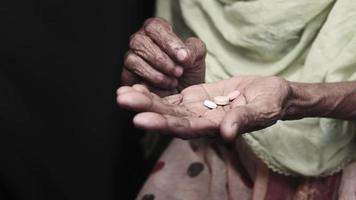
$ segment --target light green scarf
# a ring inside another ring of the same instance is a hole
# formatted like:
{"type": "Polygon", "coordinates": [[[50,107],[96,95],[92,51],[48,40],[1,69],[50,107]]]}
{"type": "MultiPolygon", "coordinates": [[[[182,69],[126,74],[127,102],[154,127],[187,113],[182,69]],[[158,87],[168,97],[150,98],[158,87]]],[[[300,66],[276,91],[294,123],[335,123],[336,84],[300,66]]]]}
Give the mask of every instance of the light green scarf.
{"type": "MultiPolygon", "coordinates": [[[[157,15],[165,18],[171,21],[176,31],[183,37],[196,35],[206,43],[208,51],[207,60],[207,75],[206,80],[210,82],[228,78],[237,75],[276,75],[293,81],[306,82],[323,82],[352,81],[356,80],[356,0],[300,0],[296,1],[276,0],[256,0],[252,1],[226,0],[157,0],[157,15]]],[[[244,135],[245,139],[257,155],[274,171],[288,175],[325,176],[339,171],[349,162],[356,159],[356,150],[355,123],[339,120],[320,118],[307,118],[302,120],[292,121],[281,121],[269,128],[244,135]]]]}

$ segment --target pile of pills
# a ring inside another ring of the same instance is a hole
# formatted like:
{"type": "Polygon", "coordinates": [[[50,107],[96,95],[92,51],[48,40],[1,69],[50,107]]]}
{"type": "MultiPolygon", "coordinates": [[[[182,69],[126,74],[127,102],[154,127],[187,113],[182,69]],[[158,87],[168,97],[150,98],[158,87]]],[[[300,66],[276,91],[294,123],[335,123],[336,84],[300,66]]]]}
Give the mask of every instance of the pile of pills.
{"type": "Polygon", "coordinates": [[[237,98],[240,94],[241,93],[237,90],[234,91],[230,93],[226,96],[217,96],[213,98],[213,102],[212,100],[205,100],[203,103],[207,108],[214,109],[218,107],[219,106],[223,106],[227,105],[232,101],[237,98]]]}

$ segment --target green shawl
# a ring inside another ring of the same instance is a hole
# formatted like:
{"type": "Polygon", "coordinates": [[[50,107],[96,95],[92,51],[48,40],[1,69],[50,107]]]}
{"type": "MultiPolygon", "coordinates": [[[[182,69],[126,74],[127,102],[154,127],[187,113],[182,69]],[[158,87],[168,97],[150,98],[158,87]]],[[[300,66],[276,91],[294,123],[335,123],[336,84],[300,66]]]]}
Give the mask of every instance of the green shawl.
{"type": "MultiPolygon", "coordinates": [[[[196,36],[200,38],[206,43],[208,51],[207,58],[207,72],[206,81],[210,82],[228,78],[237,75],[276,75],[292,81],[305,82],[327,82],[350,81],[356,80],[356,0],[300,0],[296,1],[276,0],[173,0],[157,0],[157,15],[167,19],[172,23],[176,31],[183,37],[196,36]]],[[[242,135],[255,153],[273,170],[286,175],[323,176],[329,175],[340,170],[351,161],[356,159],[356,150],[355,123],[340,120],[321,118],[306,118],[301,120],[291,121],[280,121],[276,124],[266,129],[242,135]]]]}

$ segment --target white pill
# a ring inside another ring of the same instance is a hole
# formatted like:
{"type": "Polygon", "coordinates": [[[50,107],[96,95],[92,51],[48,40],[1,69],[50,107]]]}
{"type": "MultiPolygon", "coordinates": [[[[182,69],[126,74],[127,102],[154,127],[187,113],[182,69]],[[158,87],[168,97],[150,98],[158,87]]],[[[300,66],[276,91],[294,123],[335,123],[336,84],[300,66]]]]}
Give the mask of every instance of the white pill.
{"type": "Polygon", "coordinates": [[[217,104],[212,101],[208,100],[205,100],[203,104],[205,105],[203,106],[209,107],[207,108],[213,109],[217,108],[217,104]]]}
{"type": "Polygon", "coordinates": [[[236,90],[228,94],[229,100],[232,101],[238,97],[239,97],[241,93],[239,92],[241,91],[236,90]]]}
{"type": "Polygon", "coordinates": [[[228,96],[218,96],[214,97],[214,102],[218,105],[224,106],[225,105],[229,104],[229,100],[230,101],[228,96]]]}

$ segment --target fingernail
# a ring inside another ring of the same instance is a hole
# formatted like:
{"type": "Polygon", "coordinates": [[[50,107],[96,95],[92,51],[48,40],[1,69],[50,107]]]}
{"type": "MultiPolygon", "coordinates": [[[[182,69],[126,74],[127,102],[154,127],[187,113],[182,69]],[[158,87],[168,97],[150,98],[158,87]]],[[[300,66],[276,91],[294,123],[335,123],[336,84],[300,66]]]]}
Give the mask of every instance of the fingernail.
{"type": "Polygon", "coordinates": [[[177,77],[180,77],[183,73],[183,68],[181,67],[176,67],[174,71],[174,75],[177,77]]]}
{"type": "Polygon", "coordinates": [[[179,51],[178,49],[177,56],[178,60],[180,61],[184,61],[186,58],[188,54],[186,50],[187,49],[180,49],[179,51]]]}

